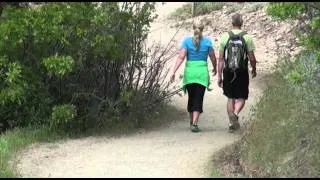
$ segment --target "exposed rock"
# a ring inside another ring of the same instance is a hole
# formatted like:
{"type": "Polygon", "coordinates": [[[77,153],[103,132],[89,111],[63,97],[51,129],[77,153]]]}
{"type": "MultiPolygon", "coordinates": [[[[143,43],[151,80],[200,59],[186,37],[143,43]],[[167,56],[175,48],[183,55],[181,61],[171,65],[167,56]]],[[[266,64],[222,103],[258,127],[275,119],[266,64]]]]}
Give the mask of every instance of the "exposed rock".
{"type": "Polygon", "coordinates": [[[266,31],[268,31],[272,30],[272,27],[268,27],[267,26],[266,31]]]}
{"type": "Polygon", "coordinates": [[[275,39],[275,41],[278,41],[282,39],[284,37],[280,36],[277,36],[275,39]]]}

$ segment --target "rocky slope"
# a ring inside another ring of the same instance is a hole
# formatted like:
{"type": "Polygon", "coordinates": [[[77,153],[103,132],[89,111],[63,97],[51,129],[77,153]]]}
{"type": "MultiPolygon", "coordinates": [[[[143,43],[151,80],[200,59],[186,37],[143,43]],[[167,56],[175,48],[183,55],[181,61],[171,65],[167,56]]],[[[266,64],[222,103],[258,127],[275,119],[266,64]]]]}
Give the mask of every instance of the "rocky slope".
{"type": "MultiPolygon", "coordinates": [[[[256,3],[242,3],[243,7],[237,11],[234,11],[243,15],[244,22],[243,29],[252,35],[256,48],[256,54],[259,54],[257,58],[259,64],[257,68],[261,68],[269,70],[274,66],[277,59],[282,56],[289,57],[298,54],[301,49],[298,45],[297,40],[294,36],[295,28],[298,24],[298,21],[288,21],[284,22],[273,19],[265,13],[267,3],[263,3],[264,7],[261,9],[254,11],[251,9],[258,4],[256,3]]],[[[223,32],[229,31],[231,28],[231,17],[233,13],[228,13],[228,8],[226,5],[222,10],[210,12],[210,14],[204,15],[178,22],[172,26],[178,27],[183,26],[187,31],[192,32],[192,22],[195,20],[200,20],[205,24],[204,35],[211,37],[214,41],[216,49],[218,49],[219,42],[219,38],[223,32]]]]}

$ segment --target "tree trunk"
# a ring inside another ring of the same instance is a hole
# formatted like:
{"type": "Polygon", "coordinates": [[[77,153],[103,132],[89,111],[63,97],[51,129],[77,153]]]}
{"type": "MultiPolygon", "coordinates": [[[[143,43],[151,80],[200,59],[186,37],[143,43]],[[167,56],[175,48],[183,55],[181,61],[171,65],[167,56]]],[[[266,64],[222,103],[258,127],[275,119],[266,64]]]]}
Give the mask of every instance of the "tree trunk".
{"type": "Polygon", "coordinates": [[[0,2],[0,18],[1,18],[4,7],[4,2],[0,2]]]}
{"type": "Polygon", "coordinates": [[[196,16],[195,15],[195,2],[192,2],[192,7],[191,12],[192,10],[191,14],[192,12],[192,17],[196,16]]]}

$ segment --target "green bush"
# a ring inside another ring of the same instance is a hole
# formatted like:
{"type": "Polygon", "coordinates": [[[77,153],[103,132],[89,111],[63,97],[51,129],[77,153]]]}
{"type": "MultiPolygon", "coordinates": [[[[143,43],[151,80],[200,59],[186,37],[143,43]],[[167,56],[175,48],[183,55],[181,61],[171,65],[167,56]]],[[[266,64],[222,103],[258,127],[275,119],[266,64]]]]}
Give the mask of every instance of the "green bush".
{"type": "Polygon", "coordinates": [[[51,116],[51,120],[50,127],[53,129],[61,128],[65,127],[73,120],[74,120],[77,114],[76,108],[74,105],[66,104],[64,105],[57,105],[53,107],[53,111],[51,116]]]}
{"type": "MultiPolygon", "coordinates": [[[[10,121],[12,127],[29,125],[34,123],[39,124],[47,124],[53,106],[59,104],[68,104],[74,100],[78,103],[73,103],[80,112],[75,120],[84,126],[90,120],[84,120],[90,112],[98,112],[97,115],[103,114],[102,110],[109,111],[96,105],[106,101],[110,104],[115,104],[121,96],[119,92],[131,90],[138,91],[142,88],[139,81],[144,81],[136,78],[136,74],[142,74],[142,69],[147,71],[146,53],[144,47],[151,23],[156,17],[154,3],[141,3],[125,2],[121,8],[118,2],[100,3],[85,2],[73,3],[42,3],[37,6],[27,6],[29,3],[12,5],[8,3],[2,4],[0,31],[0,71],[0,101],[1,105],[0,110],[0,119],[10,121]],[[78,94],[83,94],[88,97],[81,99],[76,99],[78,94]],[[135,9],[139,6],[140,13],[135,13],[135,9]],[[101,102],[90,104],[86,104],[97,100],[101,102]],[[4,69],[10,69],[6,73],[4,69]]],[[[157,81],[152,80],[144,80],[151,90],[160,90],[166,86],[157,86],[157,81]]],[[[152,76],[157,77],[160,71],[153,71],[152,76]]],[[[147,93],[141,96],[149,96],[147,93]]]]}
{"type": "Polygon", "coordinates": [[[267,13],[282,20],[288,19],[288,18],[292,19],[296,19],[304,10],[304,5],[300,3],[286,2],[277,3],[279,2],[273,2],[275,3],[270,3],[270,4],[267,8],[267,13]]]}
{"type": "Polygon", "coordinates": [[[43,63],[46,68],[50,74],[53,74],[58,77],[61,78],[66,74],[71,72],[73,68],[74,62],[73,58],[69,56],[60,56],[62,57],[56,56],[50,56],[52,57],[45,58],[43,61],[43,63]]]}
{"type": "Polygon", "coordinates": [[[2,58],[0,61],[0,66],[8,67],[7,72],[1,72],[0,93],[0,112],[1,122],[4,121],[8,123],[10,127],[22,126],[27,126],[33,124],[38,124],[45,123],[45,119],[47,119],[48,111],[50,108],[50,102],[51,104],[50,96],[46,92],[43,85],[37,76],[30,72],[31,71],[20,64],[15,62],[10,62],[6,59],[2,58]]]}
{"type": "Polygon", "coordinates": [[[277,73],[282,77],[289,83],[296,85],[315,83],[317,82],[317,75],[318,77],[320,63],[318,61],[318,57],[317,53],[308,51],[303,53],[302,54],[295,57],[294,57],[292,61],[287,61],[283,59],[277,64],[277,73]],[[293,61],[294,63],[291,62],[293,61]]]}
{"type": "Polygon", "coordinates": [[[1,72],[1,81],[0,85],[1,89],[0,94],[1,105],[5,105],[9,103],[15,103],[21,105],[24,100],[25,102],[25,97],[24,97],[27,86],[27,83],[24,81],[22,73],[22,66],[17,63],[8,63],[6,58],[2,57],[4,58],[0,58],[0,66],[5,67],[7,67],[7,72],[1,72]]]}

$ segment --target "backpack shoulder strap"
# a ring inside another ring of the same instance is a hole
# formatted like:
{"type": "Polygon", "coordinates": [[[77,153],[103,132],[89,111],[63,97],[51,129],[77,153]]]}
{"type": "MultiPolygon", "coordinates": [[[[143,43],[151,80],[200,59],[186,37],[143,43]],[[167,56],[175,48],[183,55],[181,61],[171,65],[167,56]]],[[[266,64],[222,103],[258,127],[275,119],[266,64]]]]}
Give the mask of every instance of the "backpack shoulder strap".
{"type": "Polygon", "coordinates": [[[243,31],[238,34],[238,35],[242,37],[248,33],[245,31],[243,31]]]}
{"type": "Polygon", "coordinates": [[[238,35],[241,39],[241,40],[244,44],[246,51],[247,49],[247,45],[245,40],[243,36],[247,34],[247,32],[245,31],[243,31],[238,34],[238,35]]]}
{"type": "Polygon", "coordinates": [[[235,35],[234,34],[232,31],[231,31],[229,31],[228,34],[229,34],[229,38],[230,38],[235,35]]]}

